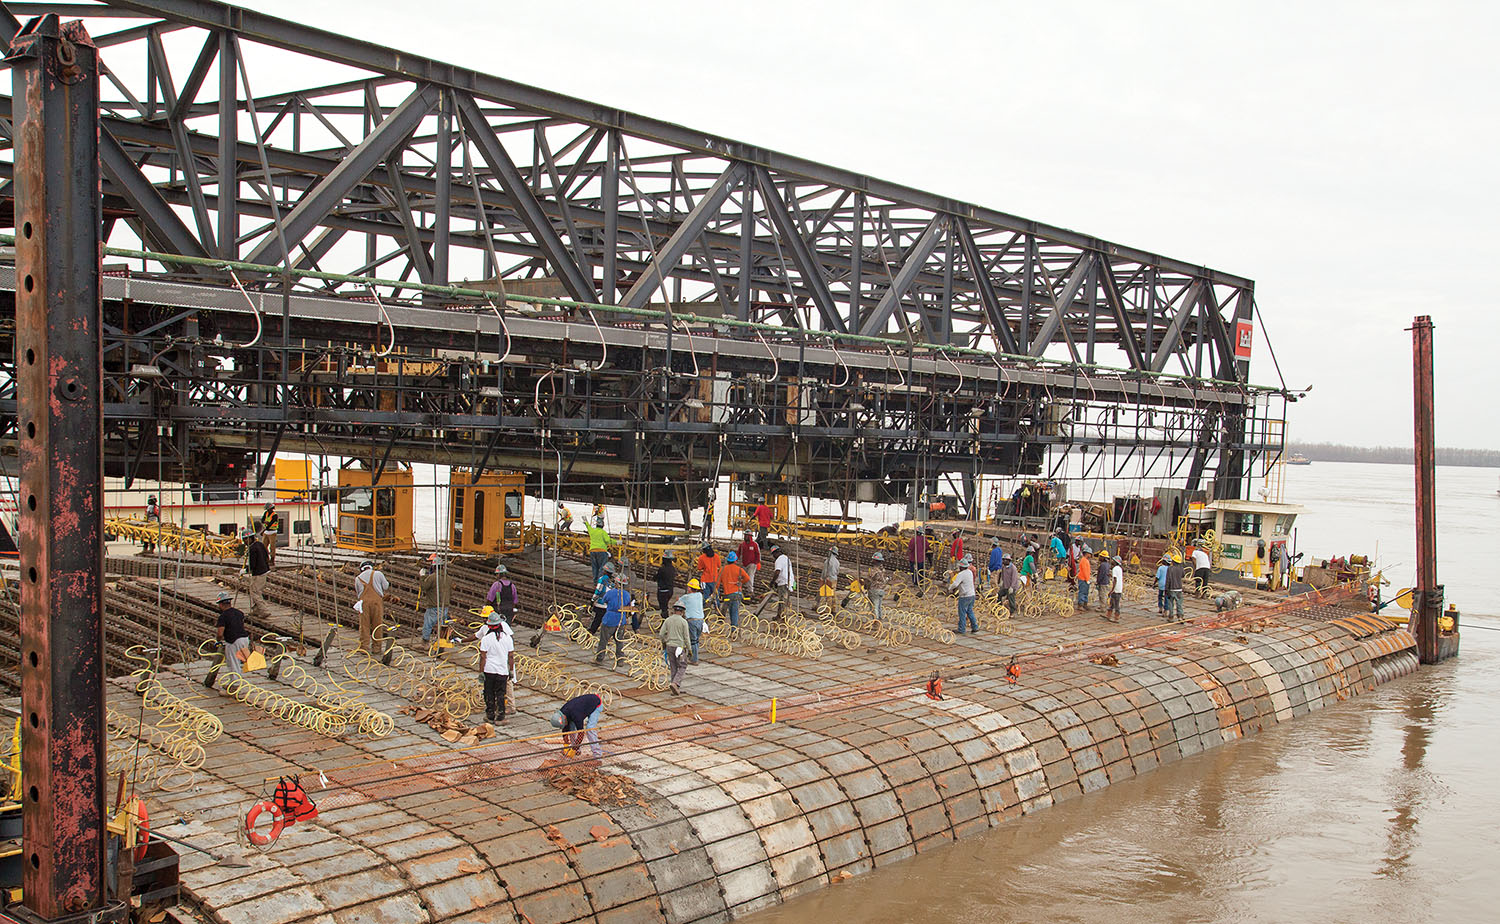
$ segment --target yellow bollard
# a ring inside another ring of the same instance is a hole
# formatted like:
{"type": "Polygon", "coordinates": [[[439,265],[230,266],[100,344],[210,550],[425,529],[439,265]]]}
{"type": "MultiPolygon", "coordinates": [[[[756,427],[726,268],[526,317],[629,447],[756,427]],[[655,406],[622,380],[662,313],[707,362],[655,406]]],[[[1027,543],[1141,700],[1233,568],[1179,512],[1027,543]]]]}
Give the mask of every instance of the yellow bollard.
{"type": "Polygon", "coordinates": [[[773,697],[770,712],[770,724],[776,724],[777,699],[773,697]]]}

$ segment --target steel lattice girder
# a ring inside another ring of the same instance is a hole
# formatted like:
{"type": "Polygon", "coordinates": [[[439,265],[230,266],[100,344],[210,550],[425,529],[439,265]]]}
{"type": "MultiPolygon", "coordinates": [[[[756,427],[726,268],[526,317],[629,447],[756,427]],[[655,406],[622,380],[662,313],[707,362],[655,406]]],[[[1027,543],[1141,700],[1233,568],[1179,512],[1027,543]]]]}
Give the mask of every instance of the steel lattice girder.
{"type": "MultiPolygon", "coordinates": [[[[339,272],[419,280],[544,278],[566,297],[641,304],[651,298],[756,320],[788,319],[815,331],[854,331],[985,348],[1016,355],[1050,356],[1245,382],[1249,363],[1234,353],[1238,327],[1254,312],[1252,280],[955,200],[206,0],[111,0],[98,30],[107,79],[102,107],[110,241],[128,247],[138,238],[166,252],[275,260],[290,248],[292,263],[339,272]],[[249,47],[280,49],[275,67],[249,47]],[[198,100],[217,70],[217,99],[198,100]]],[[[15,3],[10,8],[27,16],[53,7],[47,3],[15,3]]]]}

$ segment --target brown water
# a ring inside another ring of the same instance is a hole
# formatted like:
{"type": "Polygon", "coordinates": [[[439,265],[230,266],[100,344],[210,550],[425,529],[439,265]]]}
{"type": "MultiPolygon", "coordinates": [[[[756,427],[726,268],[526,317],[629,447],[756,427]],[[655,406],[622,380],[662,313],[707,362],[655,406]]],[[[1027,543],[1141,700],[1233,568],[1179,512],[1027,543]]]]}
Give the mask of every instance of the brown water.
{"type": "Polygon", "coordinates": [[[1500,633],[1475,629],[1465,635],[1463,657],[1310,716],[1005,825],[984,834],[809,895],[747,919],[756,924],[817,924],[926,921],[1109,924],[1134,921],[1191,922],[1470,922],[1500,920],[1500,812],[1493,787],[1500,782],[1500,744],[1495,735],[1500,694],[1500,633]]]}

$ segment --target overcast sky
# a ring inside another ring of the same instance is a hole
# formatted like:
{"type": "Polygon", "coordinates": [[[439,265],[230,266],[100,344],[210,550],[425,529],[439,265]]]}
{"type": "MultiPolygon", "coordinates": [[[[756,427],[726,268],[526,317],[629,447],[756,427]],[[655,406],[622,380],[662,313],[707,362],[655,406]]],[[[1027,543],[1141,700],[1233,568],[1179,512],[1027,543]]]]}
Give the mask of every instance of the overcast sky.
{"type": "MultiPolygon", "coordinates": [[[[1491,3],[1095,2],[716,2],[665,0],[521,3],[266,0],[249,4],[275,15],[954,197],[1253,278],[1265,324],[1288,385],[1315,389],[1291,411],[1290,439],[1410,445],[1410,321],[1418,313],[1435,318],[1439,445],[1500,448],[1500,342],[1495,332],[1500,158],[1500,6],[1491,3]]],[[[1262,341],[1251,364],[1255,382],[1279,381],[1262,341]]]]}

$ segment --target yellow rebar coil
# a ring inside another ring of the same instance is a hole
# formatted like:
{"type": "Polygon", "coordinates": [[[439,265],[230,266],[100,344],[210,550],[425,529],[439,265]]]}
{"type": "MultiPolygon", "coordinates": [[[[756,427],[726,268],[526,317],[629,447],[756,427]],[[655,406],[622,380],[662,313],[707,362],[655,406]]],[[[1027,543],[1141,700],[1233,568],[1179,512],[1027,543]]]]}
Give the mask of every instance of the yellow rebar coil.
{"type": "Polygon", "coordinates": [[[910,644],[913,636],[911,629],[898,623],[875,619],[863,593],[852,594],[846,607],[836,609],[826,606],[819,608],[820,616],[825,623],[833,623],[860,636],[865,635],[872,636],[881,646],[890,647],[910,644]]]}
{"type": "MultiPolygon", "coordinates": [[[[348,731],[348,720],[342,715],[312,704],[299,702],[274,691],[263,688],[249,681],[242,674],[224,671],[221,665],[218,683],[219,689],[239,702],[286,722],[331,737],[340,737],[348,731]]],[[[219,644],[210,639],[201,645],[198,652],[205,657],[211,656],[211,649],[219,644]]]]}
{"type": "MultiPolygon", "coordinates": [[[[392,644],[387,657],[379,658],[369,651],[359,648],[343,660],[343,670],[351,679],[369,684],[427,708],[442,708],[451,718],[464,720],[483,709],[482,690],[450,663],[439,659],[423,659],[403,646],[392,644]]],[[[382,623],[375,636],[380,636],[394,627],[382,623]]]]}
{"type": "Polygon", "coordinates": [[[192,705],[167,689],[157,677],[151,661],[145,656],[146,648],[138,645],[129,647],[124,653],[125,658],[142,663],[142,667],[130,672],[135,681],[135,691],[142,696],[145,708],[159,715],[158,724],[177,726],[188,731],[201,742],[208,743],[218,739],[223,732],[222,722],[218,717],[199,707],[192,705]]]}
{"type": "Polygon", "coordinates": [[[141,723],[109,707],[106,711],[112,763],[117,770],[129,765],[138,767],[135,777],[136,781],[155,775],[157,788],[167,791],[181,791],[190,788],[207,757],[201,742],[195,738],[191,730],[181,727],[170,730],[154,725],[141,723]],[[140,756],[135,746],[137,741],[151,749],[153,753],[149,762],[136,763],[140,756]]]}
{"type": "MultiPolygon", "coordinates": [[[[734,649],[728,636],[730,629],[727,619],[718,608],[706,605],[703,631],[700,635],[699,646],[701,650],[718,657],[728,656],[734,649]]],[[[654,638],[659,630],[663,617],[658,610],[644,610],[642,622],[643,630],[654,638]]]]}
{"type": "Polygon", "coordinates": [[[175,524],[131,518],[109,518],[104,521],[104,532],[132,541],[157,544],[160,548],[170,548],[204,556],[222,559],[238,557],[244,552],[244,544],[236,537],[218,535],[195,529],[185,529],[175,524]]]}
{"type": "Polygon", "coordinates": [[[788,610],[785,620],[779,622],[767,620],[753,613],[742,614],[740,627],[731,630],[731,638],[737,642],[742,641],[764,648],[799,657],[819,658],[824,650],[823,639],[807,620],[803,619],[794,612],[788,610]]]}
{"type": "Polygon", "coordinates": [[[268,660],[268,667],[277,674],[278,680],[289,684],[317,702],[320,707],[342,715],[361,732],[377,738],[389,735],[394,729],[395,723],[393,717],[363,702],[358,694],[347,689],[330,677],[327,683],[313,676],[286,651],[287,638],[268,634],[261,640],[267,650],[276,652],[268,660]]]}
{"type": "MultiPolygon", "coordinates": [[[[670,673],[662,657],[659,642],[653,652],[649,641],[641,633],[632,633],[623,640],[624,663],[627,673],[648,689],[663,690],[669,685],[670,673]]],[[[554,604],[549,608],[548,617],[556,616],[562,624],[564,632],[569,640],[594,656],[597,652],[598,636],[590,631],[580,618],[583,608],[575,604],[554,604]]]]}

